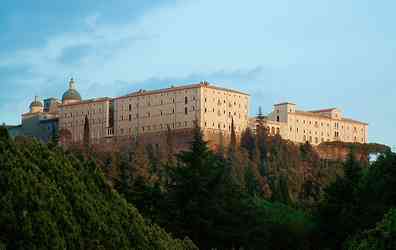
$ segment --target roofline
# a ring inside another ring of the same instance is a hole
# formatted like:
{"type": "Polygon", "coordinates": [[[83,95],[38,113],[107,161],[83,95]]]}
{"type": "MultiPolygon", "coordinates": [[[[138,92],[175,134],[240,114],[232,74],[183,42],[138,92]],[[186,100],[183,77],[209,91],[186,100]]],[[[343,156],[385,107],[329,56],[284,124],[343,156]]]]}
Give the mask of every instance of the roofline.
{"type": "Polygon", "coordinates": [[[316,110],[308,111],[306,112],[316,113],[327,112],[335,110],[340,110],[339,108],[333,107],[335,108],[331,108],[316,110]]]}
{"type": "Polygon", "coordinates": [[[59,121],[59,118],[57,117],[55,118],[53,118],[41,120],[38,122],[43,123],[50,122],[59,121]]]}
{"type": "Polygon", "coordinates": [[[58,106],[60,107],[65,107],[79,105],[84,104],[95,103],[97,102],[110,101],[114,99],[107,97],[103,97],[101,98],[96,98],[92,99],[84,100],[77,102],[75,102],[67,104],[62,104],[58,106]]]}
{"type": "Polygon", "coordinates": [[[199,83],[195,84],[183,85],[180,86],[165,88],[154,90],[147,90],[149,91],[144,90],[136,91],[126,95],[114,98],[115,99],[122,99],[130,97],[139,96],[143,96],[156,94],[163,93],[171,92],[179,90],[183,90],[199,88],[207,88],[224,91],[231,92],[247,96],[250,96],[250,94],[231,89],[224,88],[208,84],[209,83],[199,83]]]}
{"type": "Polygon", "coordinates": [[[274,106],[278,106],[287,104],[296,105],[295,103],[287,102],[281,102],[283,103],[274,104],[274,106]]]}
{"type": "MultiPolygon", "coordinates": [[[[333,120],[337,120],[325,115],[318,114],[318,113],[304,111],[298,110],[297,111],[293,113],[289,113],[292,114],[303,115],[319,117],[324,119],[333,120]]],[[[342,121],[356,123],[362,124],[365,125],[370,125],[367,123],[363,122],[348,118],[345,118],[343,117],[339,120],[342,121]]]]}

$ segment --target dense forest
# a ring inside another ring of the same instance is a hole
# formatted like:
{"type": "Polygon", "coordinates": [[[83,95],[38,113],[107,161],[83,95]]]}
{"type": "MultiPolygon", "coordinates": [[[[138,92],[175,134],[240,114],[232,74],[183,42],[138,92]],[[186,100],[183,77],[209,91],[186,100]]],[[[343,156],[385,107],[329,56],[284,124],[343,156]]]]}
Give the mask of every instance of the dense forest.
{"type": "Polygon", "coordinates": [[[197,127],[188,150],[175,154],[172,149],[172,137],[168,139],[169,144],[165,152],[139,142],[138,138],[124,147],[105,153],[90,145],[89,138],[85,139],[82,147],[65,149],[57,145],[56,139],[47,145],[25,138],[10,139],[5,129],[0,129],[0,249],[313,249],[396,249],[396,155],[387,149],[372,163],[366,158],[356,156],[353,144],[346,161],[322,160],[310,144],[298,146],[275,136],[269,136],[264,127],[258,127],[254,133],[248,129],[238,139],[233,129],[229,146],[221,145],[215,152],[210,148],[197,127]]]}

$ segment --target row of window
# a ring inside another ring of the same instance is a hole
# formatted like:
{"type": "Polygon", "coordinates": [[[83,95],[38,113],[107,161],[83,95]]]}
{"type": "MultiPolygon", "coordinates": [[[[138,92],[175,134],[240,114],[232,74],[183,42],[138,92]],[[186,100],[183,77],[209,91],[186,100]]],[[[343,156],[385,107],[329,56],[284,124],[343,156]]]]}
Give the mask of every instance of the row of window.
{"type": "Polygon", "coordinates": [[[96,114],[98,113],[102,113],[102,109],[99,109],[97,113],[95,109],[93,110],[89,110],[86,112],[83,111],[79,112],[65,112],[63,116],[66,118],[79,117],[84,116],[84,118],[87,114],[90,118],[91,117],[96,114]]]}
{"type": "MultiPolygon", "coordinates": [[[[217,123],[217,127],[214,121],[211,125],[213,126],[208,126],[208,123],[206,122],[204,122],[204,127],[206,128],[221,129],[225,130],[226,129],[229,131],[231,131],[231,125],[226,125],[225,123],[221,124],[223,123],[217,123]]],[[[235,126],[235,130],[236,132],[241,130],[241,127],[237,126],[235,126]]]]}
{"type": "MultiPolygon", "coordinates": [[[[160,100],[160,104],[156,104],[158,105],[162,105],[166,104],[175,103],[175,98],[174,98],[167,100],[170,102],[166,102],[162,99],[160,100]]],[[[130,103],[126,105],[128,106],[121,105],[121,110],[127,110],[131,111],[133,107],[134,106],[130,103]]],[[[184,99],[184,104],[188,104],[189,102],[189,100],[187,96],[185,96],[184,99]]],[[[148,106],[152,106],[152,102],[150,101],[149,101],[145,104],[148,106]]],[[[136,105],[133,105],[137,108],[139,108],[141,103],[137,102],[136,105]]],[[[192,99],[195,103],[196,99],[194,96],[192,99]]],[[[155,104],[154,105],[155,107],[155,104]]]]}
{"type": "MultiPolygon", "coordinates": [[[[307,137],[309,136],[304,135],[303,137],[303,141],[306,142],[313,143],[313,140],[312,136],[307,137]]],[[[355,142],[359,142],[364,143],[364,139],[362,138],[360,138],[360,140],[355,136],[353,141],[355,142]]],[[[330,138],[327,138],[327,140],[324,139],[326,138],[321,137],[320,142],[322,143],[326,141],[329,142],[331,141],[330,138]]],[[[319,139],[320,138],[316,137],[315,136],[314,141],[317,145],[319,143],[319,139]]],[[[337,141],[340,139],[338,135],[334,137],[334,140],[337,141]]]]}
{"type": "MultiPolygon", "coordinates": [[[[176,113],[175,112],[175,110],[173,107],[172,112],[173,113],[166,113],[162,111],[160,111],[160,115],[159,116],[167,115],[172,114],[176,113]]],[[[146,118],[150,118],[151,116],[151,112],[146,112],[146,118]]],[[[188,115],[188,111],[189,112],[187,107],[185,107],[184,110],[184,114],[187,115],[188,115]]],[[[132,121],[132,114],[129,114],[128,116],[128,120],[131,121],[132,121]]],[[[121,121],[124,121],[125,119],[124,115],[121,115],[121,121]]],[[[139,113],[138,113],[134,115],[137,120],[139,117],[139,113]]],[[[192,109],[192,111],[195,111],[195,106],[193,106],[192,109]]]]}
{"type": "MultiPolygon", "coordinates": [[[[186,121],[184,122],[170,123],[166,124],[152,125],[143,126],[139,128],[139,132],[143,132],[159,130],[163,130],[168,129],[168,127],[173,129],[176,128],[183,128],[191,127],[194,125],[194,121],[190,122],[186,121]]],[[[136,128],[128,128],[129,134],[131,134],[138,129],[136,128]]],[[[120,134],[123,135],[128,131],[122,128],[120,130],[120,134]]]]}
{"type": "MultiPolygon", "coordinates": [[[[328,127],[330,127],[330,123],[326,123],[326,124],[322,122],[315,121],[315,122],[303,120],[302,121],[303,124],[313,125],[317,128],[319,128],[319,123],[322,128],[323,127],[326,125],[328,127]]],[[[341,125],[341,127],[342,131],[345,127],[348,131],[351,127],[355,133],[356,132],[358,131],[358,128],[354,126],[353,127],[341,125]]],[[[339,129],[340,128],[340,124],[337,122],[334,123],[334,128],[337,129],[339,129]]],[[[301,121],[298,119],[295,121],[298,123],[301,121]]],[[[363,132],[364,129],[362,128],[359,129],[363,132]]],[[[279,115],[277,118],[278,122],[279,120],[279,115]]]]}

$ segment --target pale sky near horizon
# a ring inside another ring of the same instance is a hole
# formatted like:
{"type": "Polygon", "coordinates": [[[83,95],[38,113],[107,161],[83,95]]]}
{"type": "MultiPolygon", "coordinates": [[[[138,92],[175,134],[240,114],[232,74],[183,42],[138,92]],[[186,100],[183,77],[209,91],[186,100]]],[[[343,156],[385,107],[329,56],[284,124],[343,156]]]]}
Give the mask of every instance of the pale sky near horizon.
{"type": "Polygon", "coordinates": [[[261,0],[234,1],[230,0],[157,0],[133,1],[77,0],[61,1],[39,0],[3,0],[0,6],[0,123],[19,124],[21,112],[28,112],[28,106],[35,96],[60,98],[67,87],[68,80],[72,75],[83,98],[122,95],[137,89],[152,89],[197,82],[205,80],[220,86],[238,89],[252,94],[251,113],[255,114],[260,105],[267,114],[275,103],[285,101],[296,102],[299,108],[305,110],[338,107],[343,110],[345,116],[370,123],[368,141],[396,145],[396,110],[395,106],[396,96],[396,1],[342,0],[279,0],[275,1],[261,0]]]}

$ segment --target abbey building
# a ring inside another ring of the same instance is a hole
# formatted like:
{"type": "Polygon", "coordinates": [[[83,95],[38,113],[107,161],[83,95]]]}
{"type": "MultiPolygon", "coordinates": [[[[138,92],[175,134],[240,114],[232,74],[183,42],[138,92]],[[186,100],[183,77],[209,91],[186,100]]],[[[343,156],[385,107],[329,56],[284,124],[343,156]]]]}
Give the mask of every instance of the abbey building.
{"type": "Polygon", "coordinates": [[[275,105],[272,113],[265,117],[249,117],[250,109],[250,95],[239,91],[215,86],[205,82],[156,90],[141,90],[122,96],[114,98],[107,97],[83,100],[77,89],[76,82],[72,78],[69,83],[69,88],[63,95],[61,101],[55,98],[46,99],[43,104],[37,96],[30,106],[30,111],[22,115],[22,125],[8,129],[13,136],[24,135],[37,137],[47,142],[53,134],[58,134],[62,144],[81,143],[84,137],[84,127],[89,123],[89,138],[92,143],[98,143],[120,141],[138,137],[145,137],[151,143],[157,144],[166,132],[173,131],[179,143],[183,143],[187,135],[196,124],[201,128],[206,139],[213,143],[221,137],[227,138],[231,132],[231,124],[234,123],[235,131],[239,136],[247,127],[255,129],[259,122],[266,126],[270,135],[278,134],[284,139],[297,143],[303,143],[308,142],[317,145],[323,142],[334,141],[368,143],[368,124],[343,117],[341,110],[335,108],[331,109],[311,111],[303,111],[297,110],[296,105],[291,103],[283,103],[275,105]]]}
{"type": "MultiPolygon", "coordinates": [[[[354,143],[368,143],[368,124],[366,123],[343,117],[341,109],[333,108],[320,110],[306,111],[298,110],[296,104],[286,102],[274,105],[274,109],[268,116],[263,119],[271,135],[278,134],[284,139],[297,143],[303,143],[308,142],[314,145],[317,145],[321,143],[336,141],[354,143]]],[[[251,126],[254,128],[258,123],[260,119],[256,118],[251,118],[251,126]]]]}

